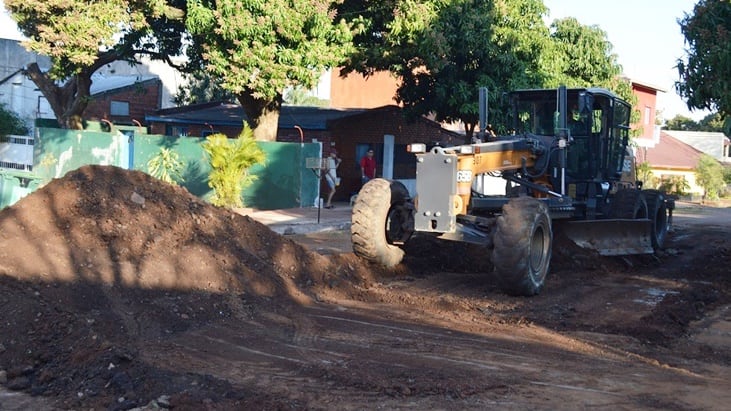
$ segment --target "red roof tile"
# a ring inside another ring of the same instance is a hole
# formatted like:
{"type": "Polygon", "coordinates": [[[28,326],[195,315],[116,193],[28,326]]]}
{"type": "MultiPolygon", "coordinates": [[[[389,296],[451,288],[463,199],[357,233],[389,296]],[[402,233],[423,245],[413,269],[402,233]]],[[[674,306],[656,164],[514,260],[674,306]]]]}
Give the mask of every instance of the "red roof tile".
{"type": "Polygon", "coordinates": [[[694,148],[678,140],[661,131],[658,144],[651,148],[638,148],[637,163],[648,162],[652,167],[658,168],[695,169],[702,153],[694,148]]]}

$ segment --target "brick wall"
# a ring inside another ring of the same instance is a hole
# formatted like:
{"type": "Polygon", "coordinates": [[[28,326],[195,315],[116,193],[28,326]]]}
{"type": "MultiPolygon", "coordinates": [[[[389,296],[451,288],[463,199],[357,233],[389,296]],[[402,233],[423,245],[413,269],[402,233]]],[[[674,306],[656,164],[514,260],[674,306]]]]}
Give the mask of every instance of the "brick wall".
{"type": "MultiPolygon", "coordinates": [[[[361,177],[359,164],[360,158],[356,158],[356,147],[360,144],[381,147],[384,140],[384,135],[393,135],[395,145],[403,145],[414,143],[420,143],[448,145],[461,144],[463,137],[455,133],[442,129],[439,124],[422,118],[409,123],[404,117],[400,108],[393,106],[386,106],[357,115],[347,117],[330,123],[329,128],[334,143],[343,162],[338,170],[338,174],[341,178],[341,184],[334,198],[338,201],[344,201],[361,188],[361,177]]],[[[377,157],[378,165],[377,171],[378,177],[382,175],[382,159],[377,157]]],[[[415,161],[412,168],[415,170],[415,161]]]]}
{"type": "Polygon", "coordinates": [[[226,126],[210,126],[203,124],[173,124],[154,122],[149,124],[149,134],[166,135],[172,135],[179,136],[180,132],[175,133],[167,131],[167,126],[177,127],[180,130],[185,129],[185,136],[200,137],[205,133],[206,135],[211,134],[221,133],[226,135],[230,138],[236,138],[241,133],[242,127],[226,126]]]}
{"type": "Polygon", "coordinates": [[[153,112],[161,107],[161,92],[162,82],[158,79],[154,79],[139,83],[126,87],[102,93],[92,96],[92,100],[85,111],[83,116],[87,120],[94,121],[107,120],[117,124],[133,125],[136,121],[143,125],[145,120],[145,115],[153,112]],[[112,116],[110,110],[112,101],[128,103],[129,107],[129,115],[125,116],[112,116]]]}

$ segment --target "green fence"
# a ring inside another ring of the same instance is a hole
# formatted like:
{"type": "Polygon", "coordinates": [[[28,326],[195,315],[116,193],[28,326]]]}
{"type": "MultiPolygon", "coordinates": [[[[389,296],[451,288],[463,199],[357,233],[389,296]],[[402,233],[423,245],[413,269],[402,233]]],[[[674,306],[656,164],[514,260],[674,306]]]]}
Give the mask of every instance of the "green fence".
{"type": "MultiPolygon", "coordinates": [[[[320,157],[321,147],[320,143],[303,143],[258,142],[259,146],[266,154],[266,164],[252,167],[250,171],[257,179],[242,193],[245,206],[263,209],[277,209],[309,206],[314,205],[319,192],[319,181],[313,171],[306,168],[306,157],[320,157]]],[[[176,152],[185,165],[182,184],[194,195],[207,199],[212,193],[206,182],[210,169],[206,155],[200,146],[206,139],[191,137],[174,137],[154,135],[141,135],[134,138],[134,169],[147,172],[147,162],[157,154],[161,148],[167,148],[176,152]]]]}
{"type": "MultiPolygon", "coordinates": [[[[67,172],[88,164],[109,165],[147,172],[147,163],[164,147],[177,153],[185,166],[181,185],[197,196],[208,199],[212,193],[206,182],[210,169],[206,155],[201,146],[205,139],[196,137],[175,137],[143,134],[144,129],[133,127],[115,128],[111,133],[92,128],[85,130],[68,130],[53,128],[38,128],[34,149],[34,165],[32,173],[27,173],[24,181],[18,177],[4,177],[0,200],[3,207],[14,203],[25,190],[29,192],[55,178],[63,177],[67,172]],[[18,181],[17,188],[13,178],[18,181]]],[[[266,154],[266,163],[252,168],[250,172],[256,177],[255,182],[244,191],[243,200],[246,206],[262,209],[276,209],[313,206],[319,195],[319,180],[313,171],[307,168],[307,159],[321,156],[321,143],[295,143],[259,142],[260,147],[266,154]]]]}
{"type": "Polygon", "coordinates": [[[0,170],[0,209],[13,204],[39,187],[41,180],[35,174],[28,172],[20,171],[0,170]]]}

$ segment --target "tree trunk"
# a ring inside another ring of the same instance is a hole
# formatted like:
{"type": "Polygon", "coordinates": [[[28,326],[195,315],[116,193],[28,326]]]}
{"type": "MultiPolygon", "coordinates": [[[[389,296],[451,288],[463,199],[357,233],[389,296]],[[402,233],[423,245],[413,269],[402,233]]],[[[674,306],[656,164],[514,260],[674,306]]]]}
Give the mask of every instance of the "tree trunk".
{"type": "Polygon", "coordinates": [[[476,127],[476,123],[465,122],[465,144],[469,144],[473,142],[474,131],[476,127]]]}
{"type": "Polygon", "coordinates": [[[26,74],[40,90],[49,103],[59,124],[62,128],[73,129],[83,129],[83,120],[82,116],[90,100],[91,73],[86,71],[80,73],[71,77],[62,86],[58,86],[54,80],[46,73],[42,72],[36,63],[31,63],[26,69],[26,74]]]}
{"type": "Polygon", "coordinates": [[[274,101],[254,98],[251,92],[247,90],[248,92],[239,94],[237,97],[247,117],[249,125],[253,130],[255,140],[260,141],[276,141],[278,129],[278,121],[283,99],[281,94],[278,94],[274,101]]]}

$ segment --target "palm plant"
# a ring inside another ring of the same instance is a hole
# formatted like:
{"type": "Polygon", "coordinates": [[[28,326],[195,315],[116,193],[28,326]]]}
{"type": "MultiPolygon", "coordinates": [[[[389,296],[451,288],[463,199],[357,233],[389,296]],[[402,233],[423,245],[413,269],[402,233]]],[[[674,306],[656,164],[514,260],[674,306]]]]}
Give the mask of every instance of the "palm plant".
{"type": "Polygon", "coordinates": [[[255,177],[248,173],[249,168],[257,164],[264,164],[266,156],[254,139],[252,129],[247,124],[237,139],[233,140],[222,134],[214,134],[207,137],[206,141],[202,146],[208,156],[211,169],[209,176],[208,184],[214,191],[210,202],[216,206],[232,208],[243,206],[242,192],[244,188],[254,181],[255,177]]]}
{"type": "Polygon", "coordinates": [[[151,175],[165,182],[176,185],[184,180],[182,176],[183,163],[179,160],[179,154],[170,149],[162,147],[156,156],[150,159],[147,164],[148,172],[151,175]]]}

